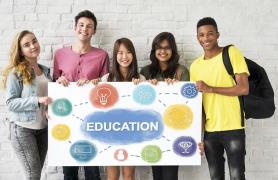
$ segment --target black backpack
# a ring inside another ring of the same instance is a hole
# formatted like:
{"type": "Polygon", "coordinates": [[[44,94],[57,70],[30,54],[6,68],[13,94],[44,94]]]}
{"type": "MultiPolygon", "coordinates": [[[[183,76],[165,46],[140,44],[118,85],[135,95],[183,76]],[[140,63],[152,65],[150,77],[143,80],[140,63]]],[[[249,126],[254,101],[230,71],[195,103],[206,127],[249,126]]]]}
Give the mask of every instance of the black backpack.
{"type": "MultiPolygon", "coordinates": [[[[242,126],[244,126],[244,115],[243,110],[245,113],[245,119],[251,118],[258,119],[262,119],[271,117],[275,113],[274,93],[273,89],[264,68],[260,66],[251,60],[246,58],[245,59],[250,75],[248,78],[249,84],[249,94],[244,96],[239,96],[240,106],[241,110],[242,126]]],[[[227,45],[229,46],[224,47],[222,52],[223,62],[225,67],[227,71],[233,78],[235,81],[235,77],[233,72],[233,68],[230,61],[228,50],[231,45],[227,45]]]]}

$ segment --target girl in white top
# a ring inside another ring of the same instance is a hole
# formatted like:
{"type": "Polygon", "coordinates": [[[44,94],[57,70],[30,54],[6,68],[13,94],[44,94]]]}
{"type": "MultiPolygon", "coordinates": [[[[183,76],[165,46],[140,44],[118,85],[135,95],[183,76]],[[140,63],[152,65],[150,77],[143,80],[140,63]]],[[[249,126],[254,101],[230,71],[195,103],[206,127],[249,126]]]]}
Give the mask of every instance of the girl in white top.
{"type": "MultiPolygon", "coordinates": [[[[138,69],[137,60],[136,56],[135,49],[132,42],[128,39],[126,38],[117,39],[114,45],[113,54],[112,70],[108,74],[104,75],[101,79],[102,82],[134,82],[134,84],[138,84],[140,82],[145,80],[144,76],[138,73],[138,69]]],[[[124,180],[134,180],[135,178],[135,166],[123,166],[122,169],[122,176],[124,180]]],[[[109,166],[105,168],[107,168],[107,172],[108,180],[119,180],[120,175],[120,171],[119,167],[115,166],[109,166]]],[[[92,80],[93,83],[96,84],[98,80],[92,80]]]]}
{"type": "Polygon", "coordinates": [[[46,111],[47,105],[51,103],[51,98],[47,96],[47,83],[51,80],[50,73],[50,69],[42,65],[38,64],[38,59],[40,52],[40,46],[35,34],[27,30],[23,30],[15,36],[10,50],[8,66],[4,69],[3,76],[4,84],[7,93],[6,98],[6,104],[8,108],[8,114],[10,135],[9,137],[13,148],[24,169],[25,179],[40,179],[43,166],[47,150],[47,122],[46,111]]]}
{"type": "Polygon", "coordinates": [[[138,69],[137,60],[136,56],[135,49],[132,42],[128,39],[126,38],[123,38],[116,40],[115,44],[114,42],[112,69],[108,74],[104,75],[101,79],[102,82],[125,82],[132,81],[137,83],[146,80],[144,76],[138,73],[138,69]]]}

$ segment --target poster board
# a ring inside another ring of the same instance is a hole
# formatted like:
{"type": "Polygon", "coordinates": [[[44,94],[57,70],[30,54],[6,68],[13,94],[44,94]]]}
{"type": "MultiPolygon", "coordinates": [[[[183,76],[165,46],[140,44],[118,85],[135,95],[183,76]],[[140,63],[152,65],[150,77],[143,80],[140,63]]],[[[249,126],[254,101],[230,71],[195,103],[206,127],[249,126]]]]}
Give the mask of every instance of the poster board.
{"type": "Polygon", "coordinates": [[[201,159],[198,148],[198,144],[201,140],[201,103],[202,95],[197,91],[194,83],[190,82],[179,82],[169,85],[160,81],[156,86],[146,82],[135,85],[130,82],[118,82],[100,83],[96,86],[90,83],[79,88],[75,83],[71,83],[67,88],[57,83],[48,83],[48,94],[54,102],[49,106],[48,113],[50,117],[48,129],[49,133],[48,158],[48,165],[53,166],[111,166],[134,165],[138,166],[149,165],[200,165],[201,159]]]}

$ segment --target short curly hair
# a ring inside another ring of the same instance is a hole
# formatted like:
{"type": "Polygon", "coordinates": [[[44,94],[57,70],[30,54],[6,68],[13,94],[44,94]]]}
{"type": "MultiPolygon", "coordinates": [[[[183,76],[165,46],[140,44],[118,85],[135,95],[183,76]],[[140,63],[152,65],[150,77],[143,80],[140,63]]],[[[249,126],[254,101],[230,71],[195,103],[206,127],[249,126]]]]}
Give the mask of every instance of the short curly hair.
{"type": "Polygon", "coordinates": [[[197,29],[202,26],[207,25],[212,25],[215,29],[217,33],[218,31],[218,29],[216,21],[212,18],[210,17],[205,17],[201,19],[200,19],[197,24],[197,29]]]}

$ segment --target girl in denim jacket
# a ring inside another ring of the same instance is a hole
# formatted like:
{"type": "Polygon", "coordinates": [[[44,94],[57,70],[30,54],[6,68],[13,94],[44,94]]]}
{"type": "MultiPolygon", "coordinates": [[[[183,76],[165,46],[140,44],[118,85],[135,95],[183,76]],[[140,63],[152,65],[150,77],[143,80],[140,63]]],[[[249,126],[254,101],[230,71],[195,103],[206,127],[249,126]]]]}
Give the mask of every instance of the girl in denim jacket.
{"type": "Polygon", "coordinates": [[[47,126],[46,111],[47,105],[51,103],[51,99],[47,95],[47,83],[51,80],[49,67],[48,68],[37,63],[38,57],[40,53],[40,46],[34,34],[29,31],[25,30],[17,34],[10,49],[9,60],[9,64],[3,72],[3,82],[7,92],[6,103],[8,110],[8,115],[10,131],[10,139],[16,154],[24,168],[26,179],[39,180],[41,175],[41,170],[43,166],[47,150],[47,126]]]}

